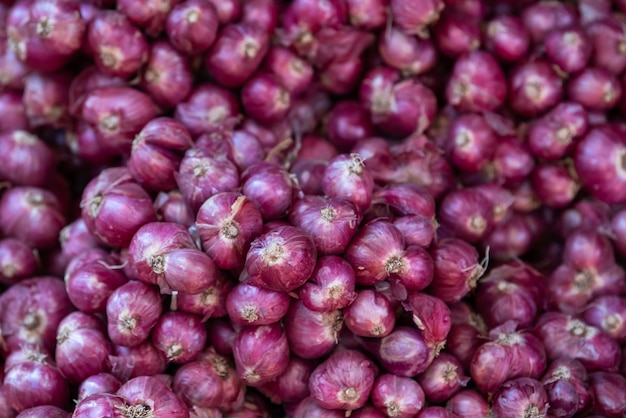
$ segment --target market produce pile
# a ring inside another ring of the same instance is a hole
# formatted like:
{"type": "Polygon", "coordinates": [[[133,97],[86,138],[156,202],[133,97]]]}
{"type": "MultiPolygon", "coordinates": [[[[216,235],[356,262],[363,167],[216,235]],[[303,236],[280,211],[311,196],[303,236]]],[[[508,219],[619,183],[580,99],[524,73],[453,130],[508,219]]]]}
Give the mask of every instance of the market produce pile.
{"type": "Polygon", "coordinates": [[[0,0],[0,365],[0,417],[115,418],[395,417],[454,418],[626,417],[626,0],[531,1],[505,0],[0,0]]]}

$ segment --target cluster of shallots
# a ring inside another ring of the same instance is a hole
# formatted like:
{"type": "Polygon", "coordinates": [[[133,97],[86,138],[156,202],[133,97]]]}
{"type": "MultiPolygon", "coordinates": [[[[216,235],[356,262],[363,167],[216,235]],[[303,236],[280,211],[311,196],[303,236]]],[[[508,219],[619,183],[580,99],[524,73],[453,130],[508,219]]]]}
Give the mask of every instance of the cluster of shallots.
{"type": "Polygon", "coordinates": [[[0,0],[0,401],[0,418],[270,418],[562,418],[573,417],[622,418],[626,416],[626,0],[429,0],[0,0]]]}

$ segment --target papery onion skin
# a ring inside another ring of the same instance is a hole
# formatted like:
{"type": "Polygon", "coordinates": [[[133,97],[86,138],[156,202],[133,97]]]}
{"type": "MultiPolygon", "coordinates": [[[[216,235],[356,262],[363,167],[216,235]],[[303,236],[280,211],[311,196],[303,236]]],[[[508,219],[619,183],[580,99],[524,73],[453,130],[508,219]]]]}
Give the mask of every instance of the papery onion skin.
{"type": "Polygon", "coordinates": [[[173,418],[189,418],[189,411],[185,404],[163,383],[154,377],[144,376],[133,378],[127,382],[118,390],[117,394],[123,397],[129,405],[139,406],[141,404],[148,403],[150,409],[154,411],[154,415],[158,415],[162,414],[173,418]]]}
{"type": "Polygon", "coordinates": [[[128,346],[137,346],[147,339],[151,330],[157,322],[162,312],[162,304],[160,294],[154,287],[138,281],[131,281],[118,288],[112,293],[107,302],[108,335],[113,343],[128,346]]]}
{"type": "Polygon", "coordinates": [[[377,377],[372,388],[371,398],[374,405],[381,411],[391,416],[404,417],[411,417],[421,410],[424,405],[425,399],[423,390],[415,380],[405,377],[401,377],[391,374],[383,374],[377,377]]]}
{"type": "Polygon", "coordinates": [[[289,349],[286,334],[280,324],[269,324],[271,325],[251,326],[243,328],[233,343],[233,354],[238,377],[246,384],[250,386],[261,385],[277,377],[286,370],[289,358],[289,349]]]}
{"type": "Polygon", "coordinates": [[[313,371],[309,381],[309,388],[312,396],[323,408],[353,410],[364,406],[374,383],[376,368],[372,361],[358,351],[352,350],[337,351],[313,371]]]}
{"type": "Polygon", "coordinates": [[[272,290],[287,292],[294,290],[306,282],[312,273],[315,266],[317,252],[313,241],[309,235],[299,228],[291,226],[282,226],[263,235],[251,242],[251,247],[246,258],[246,269],[250,277],[250,283],[272,290]]]}
{"type": "Polygon", "coordinates": [[[305,359],[315,359],[320,358],[333,350],[338,342],[338,336],[342,328],[343,322],[342,314],[340,310],[328,311],[315,311],[307,308],[301,300],[293,300],[290,305],[286,316],[284,322],[285,329],[290,348],[293,353],[305,359]]]}
{"type": "Polygon", "coordinates": [[[81,382],[78,388],[78,394],[77,399],[79,403],[81,401],[89,396],[100,393],[113,393],[117,391],[122,384],[115,376],[109,373],[101,373],[90,376],[81,382]]]}

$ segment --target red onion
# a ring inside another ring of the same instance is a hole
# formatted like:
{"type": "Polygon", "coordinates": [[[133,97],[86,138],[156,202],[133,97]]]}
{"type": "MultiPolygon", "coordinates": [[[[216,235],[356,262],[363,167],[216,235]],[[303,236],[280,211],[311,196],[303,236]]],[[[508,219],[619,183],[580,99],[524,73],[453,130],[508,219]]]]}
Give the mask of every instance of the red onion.
{"type": "Polygon", "coordinates": [[[178,169],[183,152],[192,146],[192,139],[186,127],[174,119],[162,117],[148,122],[134,139],[128,167],[135,180],[145,187],[152,190],[169,190],[176,186],[174,174],[178,169]]]}
{"type": "Polygon", "coordinates": [[[539,378],[545,369],[546,365],[546,353],[540,340],[528,331],[515,331],[517,325],[515,321],[509,321],[498,327],[491,330],[489,335],[491,340],[480,346],[476,351],[470,363],[471,376],[481,391],[486,394],[494,393],[504,382],[512,378],[523,377],[539,378]]]}
{"type": "Polygon", "coordinates": [[[538,313],[545,307],[546,298],[542,275],[525,263],[518,261],[513,261],[493,268],[481,281],[476,294],[476,310],[481,314],[489,328],[500,325],[509,320],[516,320],[521,328],[531,326],[538,313]]]}
{"type": "Polygon", "coordinates": [[[550,404],[550,412],[556,416],[572,416],[586,407],[590,400],[591,394],[588,392],[586,383],[587,379],[587,372],[582,364],[579,361],[563,357],[557,359],[551,363],[542,380],[542,382],[547,392],[550,404]]]}
{"type": "MultiPolygon", "coordinates": [[[[157,378],[146,376],[139,376],[127,382],[118,390],[117,395],[121,396],[127,404],[125,410],[127,415],[131,415],[133,412],[138,415],[143,414],[152,414],[156,417],[163,416],[167,416],[171,418],[186,418],[188,415],[188,410],[184,403],[164,384],[160,382],[157,378]]],[[[83,416],[78,416],[75,418],[83,418],[83,416]]]]}
{"type": "Polygon", "coordinates": [[[23,347],[23,358],[10,365],[7,362],[3,385],[4,393],[11,407],[20,412],[28,408],[47,405],[61,407],[65,407],[69,398],[69,389],[68,384],[47,354],[32,348],[23,347]]]}
{"type": "Polygon", "coordinates": [[[119,271],[119,260],[100,249],[88,249],[71,259],[65,271],[65,285],[68,296],[73,305],[85,313],[105,312],[107,300],[113,291],[128,281],[123,272],[119,271]]]}
{"type": "Polygon", "coordinates": [[[43,406],[39,406],[26,409],[21,412],[16,418],[38,418],[44,416],[48,418],[71,418],[71,414],[64,410],[55,406],[47,405],[43,406]]]}
{"type": "Polygon", "coordinates": [[[24,84],[23,101],[25,112],[31,127],[40,127],[44,126],[61,127],[67,125],[69,117],[67,104],[68,100],[69,77],[66,73],[44,74],[31,73],[24,78],[24,84]]]}
{"type": "Polygon", "coordinates": [[[68,93],[68,111],[73,116],[78,116],[80,113],[80,109],[88,93],[95,88],[111,86],[123,87],[127,84],[123,79],[107,75],[102,73],[94,66],[89,66],[84,69],[71,80],[68,93]]]}
{"type": "Polygon", "coordinates": [[[284,118],[288,111],[291,104],[291,96],[289,91],[284,87],[279,79],[274,74],[260,72],[248,79],[244,85],[242,91],[242,102],[244,109],[249,116],[262,123],[267,124],[277,122],[284,118]]]}
{"type": "Polygon", "coordinates": [[[245,282],[235,286],[229,293],[226,302],[226,307],[229,316],[232,321],[240,325],[268,325],[279,321],[287,312],[289,307],[290,297],[286,293],[274,291],[253,286],[245,282]]]}
{"type": "Polygon", "coordinates": [[[237,374],[243,383],[249,386],[258,386],[268,382],[279,376],[286,370],[289,359],[289,349],[285,332],[279,324],[270,324],[272,325],[251,326],[243,328],[235,339],[233,346],[233,353],[237,374]]]}
{"type": "Polygon", "coordinates": [[[487,49],[503,61],[513,62],[518,61],[525,57],[529,48],[530,40],[530,35],[523,23],[518,17],[504,15],[495,17],[487,23],[485,30],[485,38],[484,42],[487,49]]]}
{"type": "Polygon", "coordinates": [[[476,51],[460,57],[456,61],[446,87],[446,99],[449,104],[462,111],[495,111],[503,104],[507,94],[506,79],[499,65],[491,54],[481,51],[476,51]]]}
{"type": "Polygon", "coordinates": [[[540,416],[547,416],[549,405],[547,395],[541,383],[537,380],[525,377],[521,377],[507,382],[500,387],[493,400],[493,413],[497,416],[525,417],[540,416]]]}
{"type": "Polygon", "coordinates": [[[9,285],[16,283],[24,279],[34,276],[39,267],[39,259],[37,253],[29,246],[17,239],[11,238],[0,239],[0,282],[9,285]]]}
{"type": "Polygon", "coordinates": [[[469,18],[466,14],[457,12],[452,9],[446,9],[443,12],[433,31],[438,50],[451,57],[457,57],[465,53],[468,53],[478,49],[481,43],[481,32],[478,20],[469,18]]]}
{"type": "Polygon", "coordinates": [[[593,49],[592,63],[597,66],[605,69],[616,75],[621,73],[626,67],[626,32],[621,21],[613,17],[607,17],[591,23],[586,29],[588,35],[592,43],[593,49]]]}
{"type": "Polygon", "coordinates": [[[484,273],[485,267],[480,263],[476,249],[464,241],[456,238],[449,238],[438,241],[430,252],[434,262],[435,270],[433,280],[429,289],[431,294],[445,301],[450,303],[459,301],[475,287],[478,280],[484,273]]]}
{"type": "Polygon", "coordinates": [[[142,75],[141,85],[151,96],[157,104],[167,108],[174,106],[186,99],[192,89],[193,77],[191,69],[187,57],[173,47],[169,42],[164,40],[153,43],[150,47],[150,55],[142,75]]]}
{"type": "Polygon", "coordinates": [[[435,219],[435,201],[429,191],[424,187],[417,184],[405,183],[393,185],[377,190],[374,195],[373,203],[387,205],[393,208],[398,214],[405,215],[420,215],[435,219]]]}
{"type": "Polygon", "coordinates": [[[428,26],[438,21],[440,13],[445,6],[443,0],[430,0],[423,2],[417,2],[409,0],[390,0],[390,11],[394,21],[403,31],[412,34],[416,34],[424,38],[428,36],[428,26]]]}
{"type": "Polygon", "coordinates": [[[51,3],[45,0],[35,0],[12,7],[6,18],[6,29],[11,45],[19,59],[32,69],[37,71],[50,72],[61,68],[80,47],[83,40],[85,25],[79,10],[79,6],[77,2],[60,1],[51,3]]]}
{"type": "Polygon", "coordinates": [[[100,373],[91,376],[82,381],[79,386],[77,400],[79,402],[91,395],[102,393],[114,393],[121,387],[122,383],[114,376],[108,373],[100,373]]]}
{"type": "Polygon", "coordinates": [[[572,102],[563,102],[543,117],[531,123],[528,134],[528,144],[533,154],[540,158],[551,159],[556,159],[564,157],[566,153],[570,150],[573,140],[583,134],[587,131],[588,119],[587,114],[584,109],[580,104],[572,102]]]}
{"type": "Polygon", "coordinates": [[[514,202],[514,196],[508,189],[493,183],[484,183],[474,187],[474,189],[483,195],[490,203],[493,208],[492,215],[493,224],[496,226],[508,218],[511,213],[511,207],[514,202]]]}
{"type": "Polygon", "coordinates": [[[600,296],[594,299],[585,309],[581,314],[583,320],[587,323],[600,329],[621,343],[626,340],[626,299],[615,295],[609,295],[607,296],[600,296]]]}
{"type": "Polygon", "coordinates": [[[108,372],[110,368],[109,356],[112,352],[110,343],[104,334],[101,326],[94,327],[88,322],[94,318],[81,312],[73,312],[66,317],[60,322],[57,332],[57,343],[55,355],[57,366],[65,378],[74,383],[78,383],[89,377],[99,373],[108,372]],[[84,356],[84,350],[89,347],[90,357],[84,356]]]}
{"type": "Polygon", "coordinates": [[[550,31],[554,29],[560,29],[571,25],[577,21],[575,6],[563,4],[559,2],[549,2],[547,3],[537,3],[530,5],[524,9],[521,15],[522,20],[529,32],[534,43],[541,43],[550,31]]]}
{"type": "Polygon", "coordinates": [[[299,402],[306,398],[309,394],[308,382],[310,375],[314,368],[314,363],[291,355],[287,368],[284,373],[279,376],[274,380],[267,383],[258,388],[261,392],[270,398],[273,403],[280,403],[299,402]]]}
{"type": "Polygon", "coordinates": [[[355,274],[350,264],[343,259],[336,256],[326,256],[318,259],[317,263],[311,277],[299,290],[299,297],[307,308],[318,311],[331,311],[343,308],[351,304],[357,296],[354,291],[355,281],[355,274]]]}
{"type": "Polygon", "coordinates": [[[281,10],[281,5],[271,0],[250,0],[242,3],[241,20],[243,22],[253,23],[269,32],[273,32],[278,24],[279,18],[279,13],[281,10]]]}
{"type": "Polygon", "coordinates": [[[358,154],[341,154],[330,161],[325,171],[323,181],[323,188],[324,192],[327,196],[336,198],[338,197],[346,199],[352,202],[361,210],[365,210],[370,204],[372,198],[373,184],[373,177],[361,158],[358,154]]]}
{"type": "Polygon", "coordinates": [[[228,294],[232,288],[233,284],[218,274],[215,284],[205,289],[199,293],[190,295],[184,293],[180,293],[176,296],[178,307],[181,311],[195,314],[202,317],[202,321],[206,321],[209,318],[219,317],[227,315],[226,304],[226,299],[228,294]]]}
{"type": "Polygon", "coordinates": [[[470,378],[464,375],[463,370],[463,366],[459,360],[450,354],[443,353],[436,357],[427,370],[418,377],[418,381],[425,394],[427,400],[431,402],[443,402],[449,399],[469,382],[470,378]]]}
{"type": "Polygon", "coordinates": [[[422,332],[424,342],[437,354],[445,346],[446,338],[448,334],[452,323],[450,310],[443,301],[435,297],[422,293],[415,292],[408,295],[407,301],[403,303],[404,309],[412,314],[412,319],[415,324],[422,332]]]}
{"type": "Polygon", "coordinates": [[[377,220],[364,225],[351,242],[346,250],[345,257],[352,266],[356,274],[357,284],[370,285],[380,282],[392,274],[401,274],[403,270],[404,240],[399,231],[389,222],[382,220],[377,220]]]}
{"type": "Polygon", "coordinates": [[[626,378],[618,373],[602,372],[597,372],[589,374],[591,392],[593,393],[594,403],[594,410],[609,417],[618,417],[626,412],[626,407],[620,394],[626,390],[626,378]]]}
{"type": "Polygon", "coordinates": [[[23,62],[18,59],[17,51],[12,48],[8,40],[5,37],[0,44],[0,86],[5,88],[18,90],[23,88],[24,84],[24,78],[30,71],[28,67],[23,62]]]}
{"type": "Polygon", "coordinates": [[[425,248],[430,246],[435,236],[435,232],[438,225],[434,220],[420,215],[406,215],[394,219],[393,224],[399,230],[403,236],[407,246],[417,246],[425,248]]]}
{"type": "Polygon", "coordinates": [[[175,393],[190,407],[194,406],[204,408],[218,408],[225,411],[236,409],[242,405],[245,392],[245,387],[238,379],[233,366],[227,358],[218,354],[212,349],[207,349],[197,361],[187,363],[177,370],[174,377],[173,388],[175,393]]]}
{"type": "Polygon", "coordinates": [[[291,204],[293,189],[292,181],[285,169],[277,165],[270,163],[264,162],[253,165],[244,171],[241,176],[241,181],[243,185],[242,192],[257,205],[262,215],[264,220],[272,220],[283,216],[291,204]]]}
{"type": "MultiPolygon", "coordinates": [[[[28,130],[28,121],[26,116],[21,94],[18,92],[8,91],[0,92],[0,109],[3,113],[4,116],[0,122],[0,132],[7,132],[19,130],[28,130]]],[[[2,75],[0,71],[0,84],[2,79],[2,75]]]]}
{"type": "MultiPolygon", "coordinates": [[[[298,403],[298,404],[293,414],[293,418],[345,418],[345,411],[337,409],[328,409],[321,407],[317,401],[312,397],[309,396],[298,403]]],[[[356,415],[351,415],[352,417],[356,417],[356,415]]]]}
{"type": "Polygon", "coordinates": [[[295,96],[305,92],[310,86],[313,79],[313,69],[310,63],[302,59],[288,49],[280,46],[270,48],[264,64],[269,71],[274,74],[280,85],[292,95],[295,96]]]}
{"type": "Polygon", "coordinates": [[[179,364],[183,364],[193,360],[200,354],[205,345],[207,337],[206,330],[199,317],[195,315],[181,312],[167,312],[162,315],[154,326],[151,337],[155,347],[165,355],[168,361],[179,364]]]}
{"type": "MultiPolygon", "coordinates": [[[[358,102],[349,100],[345,100],[340,102],[330,110],[326,124],[328,135],[330,142],[340,148],[345,149],[351,148],[365,138],[367,138],[374,134],[374,128],[370,120],[370,116],[366,109],[358,102]]],[[[335,156],[333,155],[326,159],[330,160],[335,156]]]]}
{"type": "Polygon", "coordinates": [[[323,362],[313,371],[309,380],[309,388],[312,396],[323,408],[334,409],[353,410],[364,406],[369,396],[373,386],[376,373],[376,367],[371,360],[356,350],[344,350],[336,352],[323,362]]]}
{"type": "Polygon", "coordinates": [[[57,243],[58,235],[66,222],[57,198],[54,194],[46,190],[34,187],[12,187],[3,193],[0,203],[0,224],[5,235],[14,237],[33,247],[42,248],[50,248],[57,243]],[[40,228],[43,224],[46,228],[40,228]]]}
{"type": "Polygon", "coordinates": [[[320,83],[326,90],[334,94],[341,95],[349,94],[357,87],[359,79],[364,69],[363,61],[358,56],[344,61],[336,61],[332,62],[324,69],[320,75],[320,83]]]}
{"type": "Polygon", "coordinates": [[[373,385],[371,394],[372,402],[379,410],[385,412],[389,416],[406,418],[413,417],[423,408],[425,400],[424,392],[418,383],[413,379],[406,377],[402,377],[391,374],[382,374],[376,378],[373,385]]]}
{"type": "Polygon", "coordinates": [[[125,168],[111,168],[104,170],[87,185],[83,192],[81,204],[83,218],[91,233],[102,242],[110,246],[119,247],[127,246],[137,230],[145,224],[156,220],[156,215],[150,198],[146,191],[134,181],[129,170],[125,168]],[[125,211],[120,211],[120,207],[126,207],[125,211]]]}
{"type": "Polygon", "coordinates": [[[114,355],[110,357],[112,368],[111,373],[122,382],[140,376],[154,376],[165,371],[167,364],[167,360],[161,351],[160,352],[148,338],[140,344],[129,347],[118,345],[114,345],[113,350],[114,355]]]}
{"type": "Polygon", "coordinates": [[[569,167],[564,165],[552,164],[546,164],[536,167],[532,175],[532,181],[533,187],[539,198],[545,206],[558,208],[567,206],[575,199],[580,187],[579,182],[569,167]]]}
{"type": "Polygon", "coordinates": [[[444,198],[441,204],[438,217],[442,227],[447,229],[455,236],[471,243],[476,242],[488,234],[490,230],[492,222],[492,209],[488,200],[479,191],[469,188],[465,188],[449,192],[444,198]]]}
{"type": "Polygon", "coordinates": [[[497,137],[484,117],[478,114],[467,113],[459,115],[452,123],[448,131],[447,142],[447,147],[452,163],[461,170],[468,172],[477,172],[485,168],[493,154],[497,143],[497,137]]]}
{"type": "Polygon", "coordinates": [[[257,70],[269,48],[269,34],[261,28],[251,23],[227,24],[221,31],[206,57],[205,64],[210,74],[218,83],[227,87],[236,87],[241,85],[257,70]]]}
{"type": "Polygon", "coordinates": [[[366,339],[362,339],[362,343],[379,361],[382,366],[389,372],[399,376],[410,377],[414,377],[423,372],[428,368],[434,358],[434,352],[431,347],[425,341],[422,332],[412,327],[401,326],[397,326],[391,333],[382,338],[366,339]]]}
{"type": "Polygon", "coordinates": [[[393,306],[387,297],[382,294],[373,290],[365,289],[357,292],[355,300],[343,310],[345,326],[355,334],[364,337],[382,337],[387,335],[393,330],[396,318],[395,317],[393,306]]]}
{"type": "Polygon", "coordinates": [[[90,249],[98,247],[98,243],[88,230],[86,224],[82,218],[79,218],[65,226],[61,231],[59,235],[59,239],[62,250],[67,259],[70,260],[79,254],[90,249]]]}
{"type": "Polygon", "coordinates": [[[237,168],[230,160],[214,156],[211,152],[198,148],[190,148],[185,154],[180,164],[179,170],[175,175],[176,181],[181,191],[192,208],[197,211],[199,208],[208,198],[217,193],[233,190],[239,186],[239,176],[237,168]]]}
{"type": "Polygon", "coordinates": [[[240,113],[239,105],[237,97],[230,91],[217,85],[209,83],[203,83],[196,86],[184,102],[179,103],[176,107],[174,117],[183,123],[189,130],[194,138],[204,133],[220,132],[227,126],[233,125],[240,113]]]}
{"type": "Polygon", "coordinates": [[[130,347],[135,346],[146,340],[161,315],[162,309],[161,298],[157,290],[153,287],[138,281],[131,281],[116,289],[109,297],[106,308],[108,325],[108,335],[113,343],[130,347]]]}
{"type": "Polygon", "coordinates": [[[622,93],[622,88],[617,78],[605,69],[590,67],[585,69],[579,74],[570,80],[568,84],[568,95],[570,99],[579,103],[591,110],[598,110],[605,111],[614,107],[620,100],[622,93]]]}
{"type": "Polygon", "coordinates": [[[145,37],[136,26],[132,24],[125,14],[114,11],[102,11],[96,15],[89,25],[87,32],[87,41],[95,63],[99,70],[105,74],[116,77],[128,78],[135,73],[144,65],[148,58],[149,52],[148,44],[145,37]]]}
{"type": "Polygon", "coordinates": [[[609,336],[595,327],[587,325],[581,321],[559,312],[548,312],[540,316],[535,327],[537,334],[544,342],[548,358],[553,359],[563,356],[567,356],[578,360],[590,371],[602,370],[613,371],[619,368],[620,354],[618,343],[609,336]]]}
{"type": "Polygon", "coordinates": [[[545,112],[557,104],[562,99],[562,81],[547,61],[537,60],[537,61],[525,63],[515,68],[510,75],[510,82],[509,89],[510,99],[509,103],[514,111],[523,116],[535,116],[545,112]]]}
{"type": "Polygon", "coordinates": [[[421,39],[406,33],[398,28],[390,27],[379,37],[378,50],[381,57],[387,65],[401,71],[403,74],[412,75],[417,75],[425,73],[430,70],[435,66],[437,57],[437,51],[433,42],[428,39],[421,39]]]}
{"type": "Polygon", "coordinates": [[[582,28],[574,27],[569,27],[553,31],[548,34],[545,40],[546,55],[560,70],[566,73],[574,74],[584,69],[592,54],[592,46],[587,36],[582,28]]]}
{"type": "Polygon", "coordinates": [[[117,7],[119,11],[128,17],[135,25],[144,30],[147,35],[155,37],[164,29],[166,18],[172,8],[180,0],[151,0],[140,5],[130,0],[120,0],[117,7]]]}
{"type": "Polygon", "coordinates": [[[1,345],[3,349],[16,350],[24,344],[33,344],[43,347],[51,352],[55,347],[56,331],[59,324],[63,318],[74,309],[65,292],[63,281],[51,276],[41,276],[23,280],[13,285],[3,292],[0,298],[0,328],[2,332],[1,345]]]}
{"type": "Polygon", "coordinates": [[[261,236],[254,240],[246,257],[246,268],[251,278],[250,283],[267,289],[279,291],[291,291],[304,284],[311,275],[315,266],[316,256],[316,250],[312,238],[304,231],[299,228],[291,226],[282,226],[261,236]]]}
{"type": "Polygon", "coordinates": [[[159,285],[162,293],[179,292],[189,294],[196,294],[201,292],[215,283],[219,275],[219,273],[211,258],[203,252],[194,248],[182,248],[172,250],[166,253],[161,256],[162,280],[159,280],[159,285]]]}
{"type": "Polygon", "coordinates": [[[291,352],[305,359],[314,359],[319,358],[327,354],[333,350],[337,344],[338,340],[338,336],[343,326],[343,318],[340,310],[330,311],[316,311],[308,309],[303,302],[299,300],[294,300],[291,303],[284,321],[285,329],[291,352]]]}
{"type": "Polygon", "coordinates": [[[251,200],[244,196],[231,192],[223,192],[212,196],[204,202],[198,211],[196,223],[203,248],[219,268],[226,269],[238,268],[243,265],[244,257],[253,239],[260,235],[262,222],[261,214],[251,200]]]}
{"type": "Polygon", "coordinates": [[[242,6],[240,2],[236,0],[227,0],[223,1],[213,0],[208,0],[216,9],[217,13],[219,17],[219,21],[223,24],[233,22],[239,20],[242,10],[242,6]]]}
{"type": "Polygon", "coordinates": [[[612,233],[613,237],[613,243],[615,251],[619,254],[623,256],[626,252],[626,211],[622,209],[614,213],[611,222],[610,229],[612,233]]]}
{"type": "Polygon", "coordinates": [[[447,410],[461,417],[472,418],[481,418],[488,417],[491,413],[489,406],[483,396],[477,392],[470,390],[464,390],[457,393],[449,399],[446,405],[447,410]]]}
{"type": "Polygon", "coordinates": [[[320,254],[339,254],[343,252],[356,231],[357,226],[360,220],[360,214],[355,204],[348,200],[336,197],[326,198],[318,196],[305,196],[294,203],[290,211],[289,217],[292,224],[301,228],[311,236],[320,254]]]}
{"type": "Polygon", "coordinates": [[[126,411],[130,409],[130,413],[135,414],[135,409],[134,405],[129,408],[123,398],[114,394],[106,393],[98,393],[90,396],[82,400],[77,404],[72,417],[75,418],[86,418],[94,416],[108,416],[112,418],[123,418],[126,411]]]}
{"type": "Polygon", "coordinates": [[[131,148],[133,139],[148,122],[156,117],[159,112],[155,104],[148,95],[130,87],[109,86],[96,88],[87,93],[81,108],[81,117],[87,124],[93,128],[98,144],[106,151],[110,153],[128,153],[131,148]]]}
{"type": "Polygon", "coordinates": [[[197,248],[194,239],[186,228],[178,224],[166,222],[153,222],[145,225],[138,229],[131,241],[129,248],[128,260],[129,264],[129,274],[133,277],[148,283],[161,285],[163,289],[167,289],[167,285],[164,281],[163,275],[165,270],[164,259],[165,255],[175,250],[182,249],[193,249],[197,248]]]}
{"type": "Polygon", "coordinates": [[[201,53],[207,50],[216,40],[219,23],[217,11],[212,3],[208,1],[198,0],[187,0],[175,5],[167,16],[166,25],[166,29],[169,40],[177,49],[189,55],[201,53]]]}

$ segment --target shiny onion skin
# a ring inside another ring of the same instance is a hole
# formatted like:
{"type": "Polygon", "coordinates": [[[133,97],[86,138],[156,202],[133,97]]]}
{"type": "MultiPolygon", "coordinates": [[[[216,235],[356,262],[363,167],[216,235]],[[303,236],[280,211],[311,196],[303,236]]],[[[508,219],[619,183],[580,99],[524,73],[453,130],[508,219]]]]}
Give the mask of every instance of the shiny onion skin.
{"type": "Polygon", "coordinates": [[[315,266],[317,251],[311,237],[305,232],[299,228],[291,226],[281,226],[255,239],[251,244],[250,250],[247,255],[245,265],[250,278],[250,283],[272,290],[287,292],[294,290],[306,282],[311,275],[315,266]]]}
{"type": "Polygon", "coordinates": [[[344,350],[333,353],[327,360],[322,363],[312,372],[309,382],[309,388],[312,396],[320,406],[330,409],[342,409],[348,411],[364,406],[373,386],[377,367],[366,356],[355,350],[344,350]]]}

